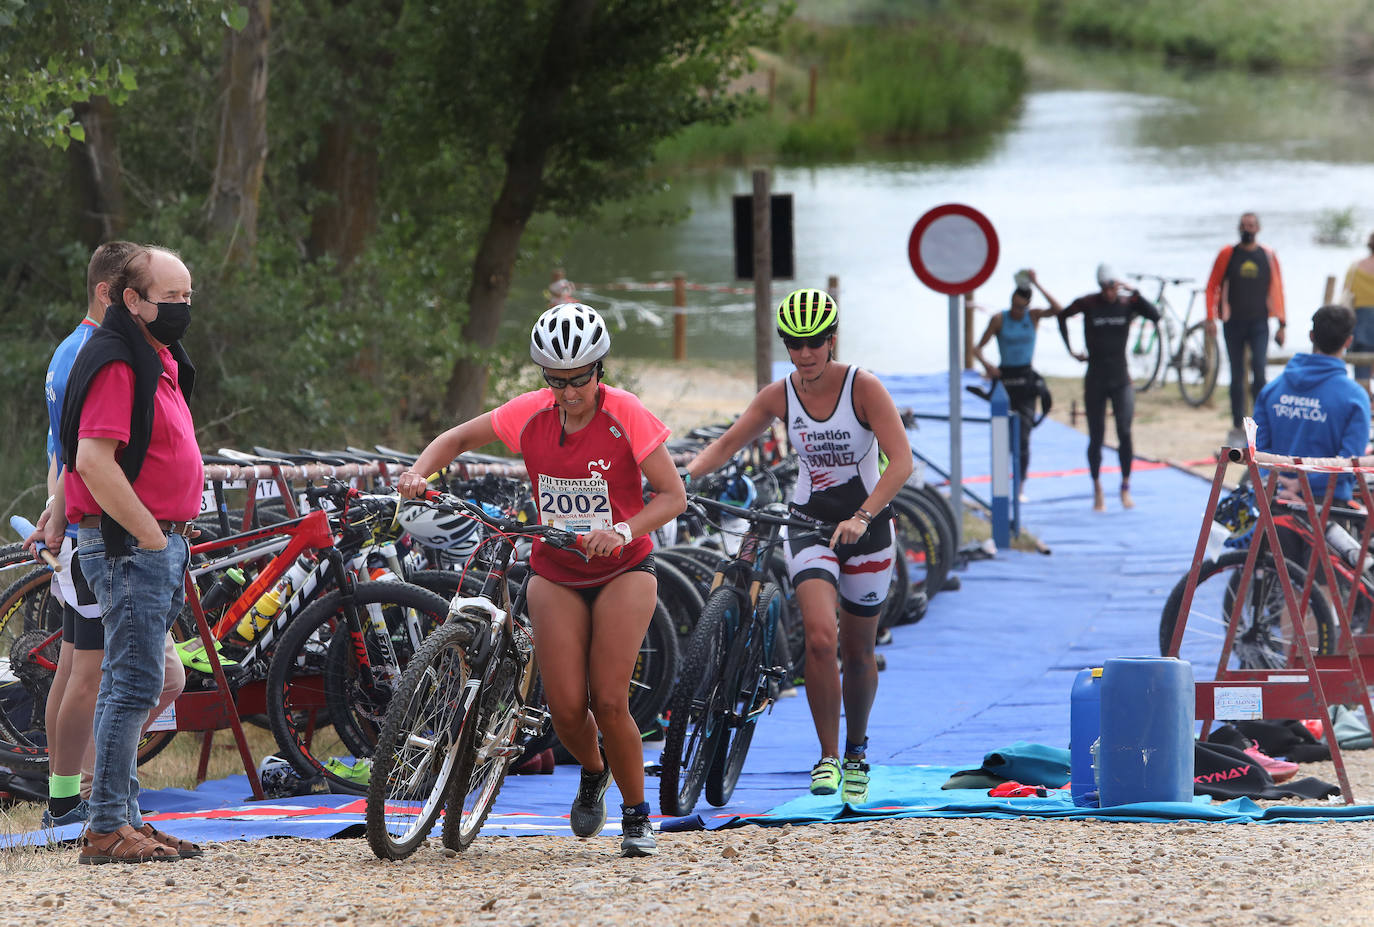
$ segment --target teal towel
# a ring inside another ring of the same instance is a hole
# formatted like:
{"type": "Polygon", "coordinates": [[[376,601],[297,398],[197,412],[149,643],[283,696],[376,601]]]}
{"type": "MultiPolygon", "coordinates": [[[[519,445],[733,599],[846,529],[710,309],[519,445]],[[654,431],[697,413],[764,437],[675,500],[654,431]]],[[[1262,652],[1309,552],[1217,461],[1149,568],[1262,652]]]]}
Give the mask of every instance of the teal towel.
{"type": "Polygon", "coordinates": [[[1062,787],[1070,781],[1070,752],[1066,749],[1021,741],[1017,741],[1008,746],[987,754],[984,759],[982,770],[998,777],[1028,785],[1039,785],[1055,788],[1062,787]]]}

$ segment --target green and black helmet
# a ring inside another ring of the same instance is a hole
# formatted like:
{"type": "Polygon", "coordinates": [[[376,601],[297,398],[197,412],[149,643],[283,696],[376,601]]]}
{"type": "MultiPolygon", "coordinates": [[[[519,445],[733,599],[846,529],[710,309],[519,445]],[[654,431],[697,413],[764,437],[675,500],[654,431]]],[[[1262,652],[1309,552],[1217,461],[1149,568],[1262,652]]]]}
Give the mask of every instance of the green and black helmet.
{"type": "Polygon", "coordinates": [[[809,288],[793,291],[780,304],[777,311],[777,326],[779,334],[784,337],[803,338],[833,334],[838,325],[838,313],[835,301],[828,293],[819,289],[809,288]]]}

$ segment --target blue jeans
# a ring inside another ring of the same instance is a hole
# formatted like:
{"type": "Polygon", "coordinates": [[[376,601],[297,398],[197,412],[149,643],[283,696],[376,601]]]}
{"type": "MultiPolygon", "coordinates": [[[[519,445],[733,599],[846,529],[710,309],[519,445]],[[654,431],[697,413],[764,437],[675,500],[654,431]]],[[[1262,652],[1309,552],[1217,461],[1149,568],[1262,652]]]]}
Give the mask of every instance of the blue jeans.
{"type": "Polygon", "coordinates": [[[104,542],[98,529],[79,530],[77,557],[83,573],[98,602],[105,633],[105,650],[93,726],[96,755],[90,805],[90,831],[110,833],[126,823],[137,829],[143,824],[138,806],[137,747],[149,713],[159,699],[164,683],[164,640],[184,601],[184,575],[189,559],[188,541],[179,535],[171,535],[164,551],[148,551],[131,545],[129,556],[106,559],[104,542]]]}

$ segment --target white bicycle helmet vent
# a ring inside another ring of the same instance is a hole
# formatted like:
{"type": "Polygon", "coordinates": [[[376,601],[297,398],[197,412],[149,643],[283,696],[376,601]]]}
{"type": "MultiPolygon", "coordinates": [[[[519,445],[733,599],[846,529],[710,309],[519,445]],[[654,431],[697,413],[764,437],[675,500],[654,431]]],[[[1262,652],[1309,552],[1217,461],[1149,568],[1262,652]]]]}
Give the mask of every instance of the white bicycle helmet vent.
{"type": "Polygon", "coordinates": [[[453,550],[466,547],[469,553],[479,539],[480,524],[474,520],[449,513],[441,512],[418,505],[408,505],[403,507],[399,517],[400,523],[415,540],[424,545],[442,550],[453,550]]]}
{"type": "Polygon", "coordinates": [[[591,307],[578,303],[567,303],[550,308],[541,315],[532,329],[530,351],[532,359],[542,367],[554,369],[572,369],[588,365],[600,360],[610,351],[610,340],[607,328],[601,316],[591,307]]]}

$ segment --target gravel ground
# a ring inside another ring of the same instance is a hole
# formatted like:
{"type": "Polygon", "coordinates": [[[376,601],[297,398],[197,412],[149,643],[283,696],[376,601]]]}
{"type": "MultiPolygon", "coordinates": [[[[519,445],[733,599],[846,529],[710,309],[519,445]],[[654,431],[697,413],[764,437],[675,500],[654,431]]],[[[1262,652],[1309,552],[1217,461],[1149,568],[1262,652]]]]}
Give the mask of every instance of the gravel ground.
{"type": "MultiPolygon", "coordinates": [[[[1148,824],[1038,820],[908,819],[872,822],[661,835],[657,858],[620,860],[615,838],[480,836],[467,852],[447,857],[435,843],[403,862],[380,863],[361,839],[326,841],[283,839],[212,845],[202,859],[130,866],[77,867],[75,850],[10,851],[0,863],[8,887],[0,923],[32,925],[167,920],[180,924],[423,924],[445,922],[556,925],[876,924],[1081,925],[1352,925],[1369,925],[1374,904],[1374,823],[1330,822],[1276,825],[1148,824]]],[[[1374,753],[1367,751],[1346,757],[1357,797],[1374,803],[1374,753]]],[[[1330,764],[1307,764],[1300,773],[1335,781],[1330,764]]]]}

